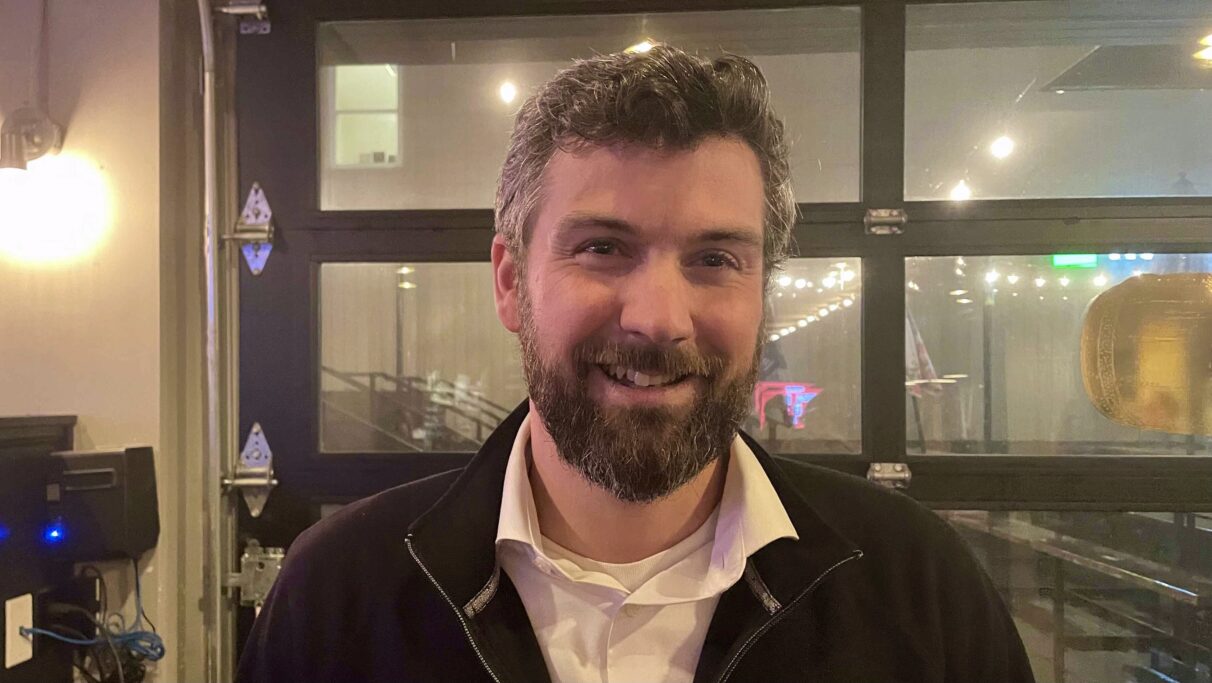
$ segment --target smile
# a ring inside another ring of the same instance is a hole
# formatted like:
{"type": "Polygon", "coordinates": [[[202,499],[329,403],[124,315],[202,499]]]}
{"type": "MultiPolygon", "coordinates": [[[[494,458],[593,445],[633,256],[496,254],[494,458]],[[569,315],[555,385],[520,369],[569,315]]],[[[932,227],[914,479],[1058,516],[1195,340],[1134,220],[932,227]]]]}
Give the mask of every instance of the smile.
{"type": "Polygon", "coordinates": [[[648,374],[619,365],[598,365],[604,374],[616,381],[625,385],[643,388],[652,387],[661,387],[678,384],[690,375],[676,375],[648,374]]]}

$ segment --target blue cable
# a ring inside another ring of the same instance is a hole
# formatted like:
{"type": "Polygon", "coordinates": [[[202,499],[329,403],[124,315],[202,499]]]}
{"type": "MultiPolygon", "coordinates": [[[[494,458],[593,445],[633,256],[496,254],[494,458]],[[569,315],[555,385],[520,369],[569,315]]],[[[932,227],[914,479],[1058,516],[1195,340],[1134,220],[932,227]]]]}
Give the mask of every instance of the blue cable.
{"type": "Polygon", "coordinates": [[[149,631],[142,628],[144,613],[141,597],[141,587],[137,563],[135,563],[136,605],[137,612],[135,622],[128,629],[123,622],[121,627],[115,629],[107,623],[99,623],[98,627],[104,629],[108,636],[89,639],[74,638],[41,628],[20,626],[19,633],[25,637],[39,635],[73,645],[92,646],[106,643],[110,641],[135,653],[150,661],[157,661],[163,658],[166,652],[162,638],[154,631],[149,631]]]}

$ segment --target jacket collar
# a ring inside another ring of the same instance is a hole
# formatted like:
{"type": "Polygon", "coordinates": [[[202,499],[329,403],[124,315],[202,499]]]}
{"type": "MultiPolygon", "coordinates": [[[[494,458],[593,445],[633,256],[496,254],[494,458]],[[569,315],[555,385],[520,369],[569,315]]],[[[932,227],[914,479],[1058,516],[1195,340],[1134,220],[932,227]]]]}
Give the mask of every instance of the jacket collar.
{"type": "MultiPolygon", "coordinates": [[[[496,562],[495,543],[506,468],[514,439],[530,405],[525,400],[494,431],[462,473],[432,508],[415,521],[408,531],[419,556],[456,605],[463,608],[490,596],[502,577],[496,562]]],[[[854,544],[826,523],[797,491],[773,459],[750,436],[741,435],[757,457],[775,489],[799,535],[799,540],[783,538],[766,546],[752,556],[751,563],[757,574],[748,571],[745,581],[768,608],[774,606],[760,595],[762,584],[777,604],[787,605],[821,575],[843,560],[860,552],[854,544]]],[[[479,610],[474,608],[463,610],[473,617],[479,610]]]]}

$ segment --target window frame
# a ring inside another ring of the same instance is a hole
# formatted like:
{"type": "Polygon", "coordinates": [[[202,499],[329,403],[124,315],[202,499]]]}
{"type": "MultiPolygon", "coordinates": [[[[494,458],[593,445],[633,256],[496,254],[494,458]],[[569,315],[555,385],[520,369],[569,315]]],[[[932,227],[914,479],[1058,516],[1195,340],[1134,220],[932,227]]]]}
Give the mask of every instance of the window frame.
{"type": "MultiPolygon", "coordinates": [[[[1175,511],[1212,511],[1212,457],[959,455],[925,456],[909,454],[905,420],[904,335],[886,333],[890,321],[903,321],[906,257],[1047,254],[1069,251],[1212,252],[1212,197],[975,200],[970,202],[904,201],[905,33],[908,4],[966,4],[993,0],[897,0],[769,2],[738,0],[624,2],[620,0],[467,0],[439,5],[368,0],[355,4],[311,0],[275,8],[271,35],[239,36],[236,95],[239,102],[240,188],[259,182],[271,198],[292,195],[290,202],[273,205],[285,244],[307,252],[307,273],[291,268],[296,300],[254,292],[275,277],[272,262],[259,282],[242,270],[241,375],[251,379],[263,363],[285,373],[305,372],[306,413],[294,407],[280,412],[284,424],[298,429],[301,471],[320,480],[356,461],[376,472],[396,471],[403,460],[411,477],[465,464],[469,454],[319,454],[315,422],[318,409],[318,269],[323,261],[487,261],[492,237],[491,209],[357,211],[320,211],[319,107],[315,39],[317,23],[327,21],[724,10],[853,5],[861,8],[862,98],[860,201],[802,205],[794,234],[804,257],[857,257],[862,259],[862,454],[808,454],[779,456],[863,475],[873,462],[907,462],[914,475],[908,494],[935,508],[1175,511]],[[273,334],[256,326],[258,305],[280,305],[296,319],[291,329],[303,333],[307,348],[283,362],[283,349],[263,342],[273,334]],[[904,208],[909,220],[901,236],[866,235],[864,212],[877,208],[904,208]],[[294,140],[292,146],[270,144],[284,135],[294,140]]],[[[242,405],[263,408],[273,397],[241,380],[242,405]]],[[[242,408],[241,429],[244,434],[259,417],[242,408]]],[[[366,492],[351,485],[346,492],[353,498],[366,492]]]]}

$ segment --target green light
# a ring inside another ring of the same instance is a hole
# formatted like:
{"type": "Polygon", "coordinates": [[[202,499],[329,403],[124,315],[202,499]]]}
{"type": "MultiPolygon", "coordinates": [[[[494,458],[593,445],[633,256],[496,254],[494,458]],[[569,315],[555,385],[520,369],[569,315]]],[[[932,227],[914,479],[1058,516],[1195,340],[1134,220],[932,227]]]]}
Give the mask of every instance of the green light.
{"type": "Polygon", "coordinates": [[[1098,256],[1095,254],[1055,254],[1051,256],[1053,268],[1081,268],[1092,269],[1098,267],[1098,256]]]}

